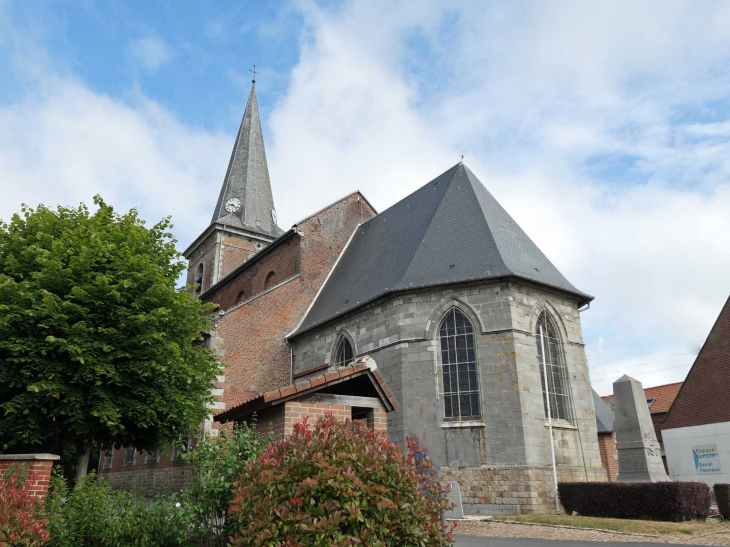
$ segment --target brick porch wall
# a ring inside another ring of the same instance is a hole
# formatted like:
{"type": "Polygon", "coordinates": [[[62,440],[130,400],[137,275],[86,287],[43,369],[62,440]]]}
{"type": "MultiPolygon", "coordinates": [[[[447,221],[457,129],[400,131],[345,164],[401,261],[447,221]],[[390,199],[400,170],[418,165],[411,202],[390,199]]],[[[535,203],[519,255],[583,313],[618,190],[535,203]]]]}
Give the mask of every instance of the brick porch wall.
{"type": "MultiPolygon", "coordinates": [[[[295,424],[303,422],[308,417],[308,423],[312,425],[320,418],[331,412],[336,419],[343,420],[352,420],[352,407],[344,405],[289,401],[280,406],[258,414],[256,421],[256,430],[264,432],[272,432],[278,440],[293,434],[295,424]]],[[[377,431],[387,435],[387,417],[385,409],[372,409],[368,416],[367,426],[377,431]]]]}
{"type": "Polygon", "coordinates": [[[4,477],[9,470],[23,468],[29,475],[28,485],[30,493],[35,497],[41,500],[45,498],[48,489],[53,463],[53,462],[59,460],[60,456],[49,454],[26,454],[14,455],[0,454],[0,478],[4,477]]]}

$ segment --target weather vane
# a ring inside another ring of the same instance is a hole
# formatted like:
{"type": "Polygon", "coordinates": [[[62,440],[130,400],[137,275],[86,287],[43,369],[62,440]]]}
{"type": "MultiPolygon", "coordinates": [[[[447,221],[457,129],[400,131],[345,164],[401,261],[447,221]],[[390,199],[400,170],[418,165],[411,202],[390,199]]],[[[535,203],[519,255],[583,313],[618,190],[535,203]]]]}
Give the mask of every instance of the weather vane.
{"type": "Polygon", "coordinates": [[[255,62],[253,65],[254,69],[249,71],[252,72],[254,76],[252,80],[252,84],[256,82],[256,75],[261,73],[256,71],[256,68],[257,66],[255,62]]]}

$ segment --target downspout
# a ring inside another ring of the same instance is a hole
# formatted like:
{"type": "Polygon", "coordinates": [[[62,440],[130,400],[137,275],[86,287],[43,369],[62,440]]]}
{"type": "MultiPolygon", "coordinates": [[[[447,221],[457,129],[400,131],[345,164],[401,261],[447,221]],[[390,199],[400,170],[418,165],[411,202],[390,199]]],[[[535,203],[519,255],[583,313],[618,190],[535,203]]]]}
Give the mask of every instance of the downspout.
{"type": "Polygon", "coordinates": [[[587,467],[582,440],[580,421],[576,410],[575,399],[573,393],[572,382],[570,382],[569,390],[570,390],[571,403],[573,408],[573,413],[576,419],[576,426],[578,434],[581,453],[584,470],[585,478],[586,482],[589,482],[587,470],[587,467]]]}

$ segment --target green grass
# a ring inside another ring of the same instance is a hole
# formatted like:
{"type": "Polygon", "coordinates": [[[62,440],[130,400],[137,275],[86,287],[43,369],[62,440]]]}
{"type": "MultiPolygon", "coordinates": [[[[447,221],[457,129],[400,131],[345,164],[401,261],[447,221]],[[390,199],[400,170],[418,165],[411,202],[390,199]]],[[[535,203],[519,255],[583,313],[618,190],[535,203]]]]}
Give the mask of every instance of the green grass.
{"type": "Polygon", "coordinates": [[[668,522],[575,516],[563,515],[522,515],[507,517],[495,517],[495,520],[540,524],[556,525],[595,529],[628,533],[635,533],[655,535],[677,535],[681,534],[688,535],[701,535],[707,533],[719,531],[730,531],[730,522],[721,523],[714,519],[707,522],[694,521],[688,522],[668,522]]]}

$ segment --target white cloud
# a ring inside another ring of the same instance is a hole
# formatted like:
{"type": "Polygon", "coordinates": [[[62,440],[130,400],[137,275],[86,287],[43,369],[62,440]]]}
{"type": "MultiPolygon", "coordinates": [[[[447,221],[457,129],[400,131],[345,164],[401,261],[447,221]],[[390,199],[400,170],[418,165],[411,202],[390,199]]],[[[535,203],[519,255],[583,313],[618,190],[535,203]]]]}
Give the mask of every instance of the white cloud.
{"type": "Polygon", "coordinates": [[[287,95],[272,114],[269,150],[275,197],[283,217],[290,220],[358,187],[382,209],[449,168],[466,152],[466,162],[571,281],[598,298],[583,316],[584,331],[595,341],[587,349],[598,389],[605,394],[623,369],[650,385],[683,378],[729,292],[730,247],[724,234],[730,233],[730,145],[725,112],[715,104],[730,97],[728,50],[730,43],[730,8],[726,3],[654,2],[553,3],[524,5],[501,2],[422,3],[417,11],[407,2],[354,2],[337,9],[322,10],[308,3],[301,4],[308,28],[287,95]],[[405,70],[413,65],[422,70],[421,76],[405,70]],[[605,341],[602,352],[596,347],[599,337],[605,341]]]}
{"type": "Polygon", "coordinates": [[[148,36],[132,41],[129,46],[129,54],[134,63],[140,66],[150,73],[156,73],[160,67],[172,58],[173,52],[166,42],[158,37],[152,36],[148,36]]]}
{"type": "Polygon", "coordinates": [[[199,200],[218,192],[230,151],[230,138],[226,135],[216,135],[186,126],[159,105],[141,96],[130,104],[94,93],[74,80],[47,81],[42,91],[27,96],[21,101],[0,109],[0,182],[3,198],[0,202],[0,218],[7,220],[17,210],[20,203],[53,205],[60,204],[68,205],[83,201],[90,205],[92,196],[98,193],[120,210],[138,207],[142,216],[152,223],[171,213],[183,248],[210,222],[209,200],[199,200]]]}
{"type": "MultiPolygon", "coordinates": [[[[466,163],[572,282],[598,298],[582,316],[593,374],[600,393],[610,393],[610,382],[626,371],[649,385],[682,378],[729,293],[730,234],[730,134],[727,105],[730,98],[730,5],[723,2],[582,2],[520,3],[423,0],[415,10],[412,2],[370,1],[324,9],[305,1],[298,4],[306,26],[288,90],[264,123],[275,200],[283,227],[358,187],[382,210],[456,163],[463,152],[466,163]]],[[[8,218],[21,202],[54,204],[87,201],[98,192],[121,209],[136,206],[151,221],[171,212],[183,248],[206,226],[225,171],[234,135],[216,135],[191,127],[141,94],[125,102],[94,92],[71,77],[54,76],[46,53],[36,48],[30,53],[17,35],[11,41],[16,66],[36,82],[36,91],[0,110],[0,218],[8,218]]],[[[152,73],[171,57],[170,47],[155,37],[130,44],[130,56],[152,73]]]]}

